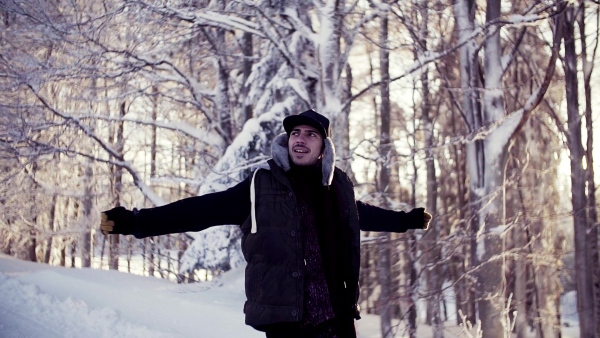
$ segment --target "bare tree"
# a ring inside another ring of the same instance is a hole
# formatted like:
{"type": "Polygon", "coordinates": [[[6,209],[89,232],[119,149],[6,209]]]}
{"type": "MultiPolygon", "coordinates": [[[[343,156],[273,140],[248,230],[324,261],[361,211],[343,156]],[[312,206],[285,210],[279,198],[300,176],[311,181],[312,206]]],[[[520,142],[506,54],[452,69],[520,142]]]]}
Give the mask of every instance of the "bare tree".
{"type": "Polygon", "coordinates": [[[577,10],[577,16],[576,20],[579,28],[581,47],[581,58],[583,74],[583,82],[585,106],[586,136],[586,148],[585,152],[586,166],[586,172],[588,224],[588,235],[593,292],[594,315],[593,320],[595,324],[593,332],[595,336],[600,336],[600,235],[598,219],[598,206],[596,196],[596,192],[597,186],[595,181],[594,160],[594,135],[593,124],[591,80],[599,43],[597,36],[588,43],[588,32],[586,22],[590,18],[596,18],[596,28],[600,19],[600,6],[596,6],[589,11],[585,1],[581,1],[577,10]]]}
{"type": "MultiPolygon", "coordinates": [[[[380,110],[379,154],[380,160],[379,179],[378,190],[382,197],[384,207],[388,207],[387,198],[388,189],[390,189],[390,156],[392,152],[391,147],[390,113],[391,109],[390,100],[389,50],[388,29],[388,17],[386,13],[380,16],[381,23],[380,34],[380,71],[382,79],[380,86],[380,95],[381,99],[380,110]]],[[[391,321],[392,317],[392,311],[391,304],[388,303],[391,298],[392,290],[391,284],[392,280],[391,275],[391,245],[390,241],[391,237],[390,233],[384,233],[380,235],[381,241],[378,248],[379,253],[378,264],[378,274],[380,287],[379,304],[379,311],[381,326],[381,336],[386,338],[393,337],[391,321]]]]}
{"type": "MultiPolygon", "coordinates": [[[[575,26],[579,20],[580,35],[584,51],[584,91],[589,91],[589,81],[592,69],[587,58],[587,49],[584,19],[577,19],[584,14],[585,8],[583,2],[580,6],[569,5],[565,11],[565,18],[560,29],[564,32],[565,50],[564,66],[567,109],[567,126],[566,130],[558,126],[565,134],[570,155],[571,183],[571,197],[574,229],[575,265],[580,333],[581,337],[594,337],[600,333],[600,326],[597,321],[600,316],[598,305],[600,294],[597,281],[600,280],[598,265],[598,230],[594,223],[596,217],[595,210],[596,206],[589,204],[588,198],[595,199],[594,182],[590,175],[591,167],[591,152],[593,136],[588,133],[587,148],[587,153],[582,141],[583,117],[591,118],[591,110],[589,94],[585,92],[586,107],[583,115],[579,110],[579,99],[577,61],[575,26]],[[583,166],[587,161],[587,169],[583,166]]],[[[557,123],[561,123],[559,118],[555,116],[557,123]]]]}

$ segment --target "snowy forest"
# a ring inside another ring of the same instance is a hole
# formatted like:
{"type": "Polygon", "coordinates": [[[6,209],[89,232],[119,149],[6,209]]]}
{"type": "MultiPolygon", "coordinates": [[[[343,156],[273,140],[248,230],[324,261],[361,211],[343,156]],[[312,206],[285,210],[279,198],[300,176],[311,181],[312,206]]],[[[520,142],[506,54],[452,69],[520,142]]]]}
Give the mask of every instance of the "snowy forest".
{"type": "Polygon", "coordinates": [[[331,119],[338,164],[353,180],[358,200],[396,210],[424,207],[434,215],[430,228],[401,234],[362,233],[361,256],[361,312],[381,316],[381,337],[391,337],[397,332],[415,338],[419,324],[433,327],[433,338],[443,338],[445,322],[479,327],[483,338],[560,337],[564,316],[559,307],[562,295],[576,293],[580,337],[600,337],[600,274],[597,187],[600,176],[593,163],[598,151],[600,104],[596,66],[600,17],[599,0],[335,0],[0,0],[0,251],[20,259],[59,266],[118,270],[171,280],[175,283],[203,283],[245,263],[239,247],[241,232],[237,226],[219,226],[203,231],[137,240],[129,236],[103,236],[99,230],[100,212],[117,206],[146,208],[225,189],[239,182],[270,158],[270,141],[282,131],[282,118],[312,108],[331,119]],[[390,324],[400,318],[402,327],[390,324]]]}

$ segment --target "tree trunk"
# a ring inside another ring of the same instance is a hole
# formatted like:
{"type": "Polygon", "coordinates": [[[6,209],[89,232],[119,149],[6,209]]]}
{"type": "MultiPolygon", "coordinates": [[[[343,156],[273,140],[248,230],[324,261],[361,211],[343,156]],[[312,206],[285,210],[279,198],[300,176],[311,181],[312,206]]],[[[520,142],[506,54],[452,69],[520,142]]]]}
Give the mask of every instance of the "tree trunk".
{"type": "Polygon", "coordinates": [[[504,251],[504,245],[499,226],[504,225],[503,204],[504,198],[502,176],[498,177],[498,173],[503,174],[503,169],[506,157],[506,150],[497,160],[497,164],[487,162],[485,167],[486,175],[485,195],[483,197],[484,206],[480,211],[480,226],[483,230],[483,238],[479,239],[477,251],[479,264],[478,279],[480,289],[482,293],[478,302],[480,316],[484,338],[501,338],[505,336],[508,323],[504,319],[503,311],[507,306],[504,295],[506,286],[504,282],[504,260],[502,256],[504,251]]]}
{"type": "MultiPolygon", "coordinates": [[[[69,242],[67,238],[64,235],[60,237],[61,241],[60,246],[61,244],[60,251],[60,260],[59,265],[65,267],[67,267],[67,247],[69,246],[69,242]]],[[[64,215],[63,224],[65,225],[69,223],[69,219],[71,200],[70,198],[67,198],[64,203],[64,215]]]]}
{"type": "MultiPolygon", "coordinates": [[[[233,122],[229,100],[229,72],[225,50],[226,49],[225,34],[225,29],[217,29],[216,36],[217,51],[222,51],[218,58],[218,67],[217,88],[216,92],[217,98],[217,106],[215,107],[218,114],[219,125],[229,145],[233,139],[233,122]]],[[[219,1],[222,5],[224,8],[224,1],[219,1]]]]}
{"type": "Polygon", "coordinates": [[[159,271],[158,272],[161,278],[164,278],[164,272],[162,266],[162,255],[161,251],[163,239],[164,239],[163,236],[158,236],[154,238],[154,239],[156,251],[155,259],[156,259],[155,267],[155,271],[159,271]]]}
{"type": "Polygon", "coordinates": [[[417,297],[418,292],[419,278],[415,264],[418,256],[417,239],[413,231],[407,235],[408,240],[407,243],[409,249],[408,252],[407,266],[409,274],[408,293],[407,301],[408,305],[407,312],[408,334],[409,338],[417,338],[417,305],[415,301],[417,297]]]}
{"type": "MultiPolygon", "coordinates": [[[[36,251],[38,243],[38,232],[36,228],[37,226],[37,214],[38,212],[36,208],[37,203],[34,203],[37,201],[37,197],[34,193],[32,197],[33,201],[34,202],[30,205],[28,218],[31,220],[31,224],[29,227],[29,237],[26,244],[25,253],[26,260],[34,262],[37,262],[37,256],[36,251]]],[[[36,161],[31,166],[31,174],[34,178],[38,170],[36,161]]]]}
{"type": "MultiPolygon", "coordinates": [[[[465,153],[463,145],[451,145],[452,156],[456,160],[447,168],[456,174],[456,186],[449,187],[447,183],[440,185],[441,192],[439,200],[443,203],[449,200],[448,207],[443,206],[442,212],[452,216],[452,222],[458,223],[454,228],[454,232],[463,235],[469,234],[468,211],[469,207],[467,180],[465,161],[465,153]]],[[[461,235],[461,238],[453,239],[450,245],[454,245],[459,249],[454,252],[450,265],[449,280],[461,280],[461,283],[454,283],[454,292],[456,296],[457,312],[459,309],[467,322],[476,323],[474,288],[472,280],[469,275],[472,268],[471,250],[470,249],[472,244],[470,240],[463,240],[461,235]]],[[[451,114],[450,131],[452,135],[457,135],[459,131],[457,124],[460,118],[457,114],[456,109],[452,109],[451,114]]],[[[456,319],[456,325],[465,324],[461,316],[457,314],[456,319]]]]}
{"type": "Polygon", "coordinates": [[[336,165],[346,172],[351,174],[351,157],[349,141],[349,122],[348,117],[349,109],[340,110],[342,93],[344,86],[340,82],[342,78],[340,69],[341,51],[341,43],[344,19],[343,13],[345,6],[345,0],[331,1],[319,7],[318,13],[321,27],[318,32],[319,36],[317,40],[319,41],[318,50],[319,76],[316,102],[317,110],[332,119],[331,125],[333,132],[332,138],[336,147],[337,158],[336,165]]]}
{"type": "MultiPolygon", "coordinates": [[[[469,260],[466,265],[474,268],[477,264],[477,236],[479,229],[479,212],[481,201],[478,193],[483,186],[483,140],[476,140],[466,144],[466,158],[469,183],[469,206],[468,231],[470,235],[469,251],[464,254],[469,260]]],[[[462,108],[466,116],[469,133],[478,130],[482,125],[480,107],[476,88],[480,88],[475,42],[469,41],[460,48],[460,58],[461,86],[464,90],[462,97],[462,108]]],[[[458,0],[454,8],[458,31],[468,34],[474,30],[474,19],[475,5],[474,1],[458,0]]],[[[476,317],[467,318],[474,326],[476,317]]],[[[473,294],[473,305],[477,306],[474,301],[478,295],[473,294]]],[[[472,290],[480,289],[478,285],[473,285],[472,290]]]]}
{"type": "MultiPolygon", "coordinates": [[[[577,18],[580,32],[581,48],[582,53],[581,57],[582,63],[585,100],[586,139],[586,150],[587,192],[588,225],[589,233],[588,237],[593,290],[594,318],[594,331],[596,337],[600,337],[600,262],[598,220],[597,212],[595,176],[594,167],[594,154],[593,150],[594,146],[594,138],[592,106],[592,99],[591,80],[598,43],[598,37],[595,38],[595,44],[592,48],[593,52],[590,59],[588,55],[587,35],[585,22],[586,18],[586,13],[585,2],[581,0],[577,18]]],[[[600,14],[596,9],[596,18],[600,14]]]]}
{"type": "Polygon", "coordinates": [[[75,241],[73,241],[70,246],[70,267],[72,268],[76,268],[76,258],[77,246],[77,242],[75,241]]]}
{"type": "MultiPolygon", "coordinates": [[[[478,240],[472,247],[472,255],[477,258],[479,268],[477,272],[479,296],[478,301],[478,311],[484,338],[501,338],[508,334],[508,324],[503,313],[507,305],[505,301],[504,266],[504,244],[502,236],[505,222],[504,189],[503,184],[508,142],[517,125],[503,130],[498,126],[482,139],[476,139],[467,144],[467,165],[469,173],[473,220],[472,227],[473,240],[478,240]]],[[[473,44],[467,42],[461,49],[461,78],[464,88],[468,88],[463,97],[463,108],[470,131],[477,132],[484,126],[489,126],[505,117],[501,58],[500,27],[493,24],[484,43],[485,79],[481,110],[476,89],[479,88],[477,73],[478,63],[473,44]]],[[[458,29],[468,32],[473,30],[473,2],[458,1],[455,9],[458,23],[458,29]]],[[[486,22],[492,22],[500,16],[500,0],[488,0],[486,10],[486,22]]]]}
{"type": "MultiPolygon", "coordinates": [[[[370,298],[373,293],[372,281],[371,274],[371,259],[373,250],[371,245],[361,245],[361,252],[360,273],[359,277],[360,291],[359,301],[361,302],[361,309],[368,314],[372,314],[372,310],[370,304],[370,298]]],[[[370,233],[365,231],[364,235],[366,238],[370,237],[370,233]]]]}
{"type": "Polygon", "coordinates": [[[585,338],[594,338],[594,302],[590,258],[590,251],[588,239],[589,233],[586,209],[587,205],[586,192],[586,172],[583,167],[584,153],[581,130],[582,128],[578,97],[577,60],[574,29],[575,19],[575,9],[570,6],[566,10],[566,17],[564,21],[565,63],[565,84],[566,90],[568,126],[567,135],[567,143],[570,153],[571,183],[571,194],[574,223],[575,267],[577,291],[580,337],[585,338]]]}
{"type": "MultiPolygon", "coordinates": [[[[242,36],[242,52],[244,56],[243,65],[243,83],[244,83],[241,94],[241,101],[243,109],[244,123],[253,117],[253,104],[247,98],[251,85],[248,81],[250,75],[252,70],[253,60],[252,62],[253,52],[253,34],[246,32],[242,36]]],[[[249,20],[251,18],[247,17],[245,18],[249,20]]]]}
{"type": "MultiPolygon", "coordinates": [[[[120,242],[120,235],[109,236],[109,269],[118,270],[119,266],[120,242]]],[[[122,182],[122,168],[118,166],[114,166],[114,189],[116,206],[121,206],[121,193],[123,189],[122,182]]],[[[124,148],[124,122],[119,120],[116,132],[116,138],[115,140],[117,153],[123,156],[124,148]]],[[[126,102],[122,102],[119,111],[119,115],[122,119],[126,113],[126,102]]]]}
{"type": "MultiPolygon", "coordinates": [[[[154,276],[154,270],[155,265],[154,263],[155,253],[156,247],[154,242],[155,238],[154,237],[144,238],[144,261],[147,262],[147,270],[149,276],[154,276]]],[[[157,127],[154,123],[151,128],[150,153],[150,180],[154,179],[156,176],[157,168],[156,164],[157,158],[157,127]]],[[[152,121],[157,123],[158,115],[158,104],[157,99],[155,94],[152,103],[153,103],[152,110],[152,121]]],[[[153,92],[158,93],[157,87],[153,87],[153,92]]]]}
{"type": "MultiPolygon", "coordinates": [[[[26,254],[27,260],[34,262],[37,262],[36,252],[37,244],[37,233],[35,229],[31,229],[29,233],[29,237],[28,244],[26,250],[26,254]]],[[[34,219],[34,224],[35,222],[35,217],[34,219]]]]}
{"type": "MultiPolygon", "coordinates": [[[[441,290],[443,279],[440,266],[438,264],[441,259],[441,246],[438,245],[439,237],[439,224],[436,217],[431,222],[429,230],[423,235],[423,239],[426,244],[423,249],[425,261],[425,279],[427,294],[426,304],[427,310],[427,324],[432,326],[433,330],[433,338],[443,338],[443,321],[441,317],[441,308],[442,294],[441,290]]],[[[438,189],[437,184],[434,153],[433,154],[434,138],[434,133],[431,115],[429,88],[429,73],[426,66],[421,73],[421,121],[424,134],[425,148],[425,159],[427,182],[426,186],[427,194],[427,209],[435,214],[437,210],[438,189]]],[[[427,2],[425,1],[420,4],[420,13],[421,21],[419,24],[419,33],[420,43],[416,44],[419,47],[416,52],[418,58],[428,53],[427,42],[428,23],[429,25],[427,2]]]]}
{"type": "Polygon", "coordinates": [[[393,337],[392,326],[391,322],[392,318],[392,310],[390,302],[391,298],[391,260],[390,245],[391,245],[389,233],[382,233],[380,236],[380,240],[378,246],[379,258],[377,264],[378,277],[380,288],[380,293],[377,307],[380,318],[380,330],[382,338],[389,338],[393,337]]]}
{"type": "MultiPolygon", "coordinates": [[[[478,153],[483,157],[483,173],[478,177],[482,179],[483,186],[482,205],[480,211],[479,226],[484,237],[478,241],[479,280],[482,292],[479,302],[479,310],[484,338],[497,338],[506,337],[508,330],[508,325],[502,312],[508,307],[505,298],[505,283],[504,272],[505,268],[504,255],[504,241],[501,235],[505,224],[504,187],[504,174],[507,155],[508,138],[502,141],[494,140],[494,136],[500,132],[497,128],[484,141],[482,152],[478,153]]],[[[502,70],[500,34],[500,29],[497,25],[490,29],[495,30],[485,42],[485,88],[483,96],[483,124],[488,125],[499,120],[505,115],[504,106],[504,95],[502,91],[502,70]]],[[[491,22],[500,16],[500,0],[487,0],[486,22],[491,22]]]]}
{"type": "MultiPolygon", "coordinates": [[[[515,251],[516,255],[512,272],[514,279],[514,307],[517,312],[515,319],[515,328],[516,338],[526,338],[528,329],[527,316],[527,283],[528,279],[527,270],[528,265],[527,256],[527,251],[522,248],[527,248],[528,237],[522,234],[529,233],[527,216],[525,214],[522,227],[515,225],[511,231],[513,246],[510,248],[515,251]]],[[[523,197],[519,188],[519,196],[521,201],[522,209],[526,210],[523,197]]]]}
{"type": "Polygon", "coordinates": [[[154,264],[156,246],[155,241],[156,237],[151,237],[144,239],[145,247],[149,248],[146,254],[147,254],[148,270],[148,275],[152,277],[154,277],[155,269],[155,262],[154,264]]]}
{"type": "MultiPolygon", "coordinates": [[[[388,19],[387,15],[382,15],[381,19],[380,40],[382,47],[380,50],[380,71],[382,79],[380,87],[381,104],[380,111],[380,135],[379,156],[381,164],[380,170],[378,191],[380,192],[382,199],[383,207],[387,207],[388,192],[390,181],[389,159],[391,150],[390,135],[390,114],[389,69],[388,32],[388,19]]],[[[380,235],[383,238],[379,245],[378,274],[380,287],[379,310],[382,338],[389,338],[393,337],[392,326],[391,322],[392,318],[392,308],[390,303],[392,294],[391,277],[391,238],[390,233],[384,233],[380,235]]]]}
{"type": "MultiPolygon", "coordinates": [[[[82,267],[87,268],[91,267],[92,263],[93,242],[92,239],[92,216],[94,199],[93,192],[93,163],[91,159],[85,161],[85,170],[86,184],[84,188],[83,207],[82,213],[83,223],[83,227],[80,232],[82,237],[80,243],[81,243],[80,254],[82,267]]],[[[114,238],[118,236],[110,236],[114,238]]]]}
{"type": "Polygon", "coordinates": [[[48,227],[51,233],[46,241],[46,248],[44,260],[44,264],[50,264],[51,258],[52,257],[53,241],[54,235],[51,235],[56,232],[56,215],[58,207],[58,198],[55,193],[52,197],[52,201],[48,223],[48,227]]]}

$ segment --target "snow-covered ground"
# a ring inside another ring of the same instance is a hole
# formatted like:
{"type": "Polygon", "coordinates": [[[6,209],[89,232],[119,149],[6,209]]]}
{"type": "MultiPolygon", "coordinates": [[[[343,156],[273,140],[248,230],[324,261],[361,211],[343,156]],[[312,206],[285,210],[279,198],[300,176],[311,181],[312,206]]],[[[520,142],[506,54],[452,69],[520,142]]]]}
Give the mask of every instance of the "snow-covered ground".
{"type": "MultiPolygon", "coordinates": [[[[245,298],[243,290],[244,284],[243,269],[236,269],[225,274],[216,281],[196,284],[176,284],[162,279],[145,277],[121,272],[93,269],[69,269],[22,261],[0,254],[0,337],[9,338],[42,337],[46,338],[63,337],[212,337],[265,337],[262,333],[245,325],[242,309],[245,298]]],[[[356,322],[359,338],[380,338],[378,316],[363,315],[363,319],[356,322]]],[[[459,327],[448,327],[444,337],[467,337],[459,327]]],[[[563,338],[577,338],[576,326],[563,329],[563,338]]],[[[420,324],[418,337],[431,337],[431,329],[420,324]]]]}

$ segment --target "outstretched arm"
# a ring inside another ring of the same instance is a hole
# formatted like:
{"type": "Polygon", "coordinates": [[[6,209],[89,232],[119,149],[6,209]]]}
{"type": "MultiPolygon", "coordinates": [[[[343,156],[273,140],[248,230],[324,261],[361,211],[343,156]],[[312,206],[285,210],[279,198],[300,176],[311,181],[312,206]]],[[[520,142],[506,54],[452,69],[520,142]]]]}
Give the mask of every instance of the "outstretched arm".
{"type": "Polygon", "coordinates": [[[187,198],[159,207],[137,210],[130,210],[120,207],[103,212],[101,223],[101,228],[104,234],[131,234],[138,238],[191,231],[200,231],[215,225],[234,224],[240,225],[250,215],[250,181],[247,179],[224,191],[187,198]]]}
{"type": "Polygon", "coordinates": [[[422,208],[415,208],[408,212],[400,211],[395,211],[381,208],[356,200],[359,216],[360,229],[364,231],[396,232],[400,233],[412,229],[427,229],[432,216],[422,208]]]}

